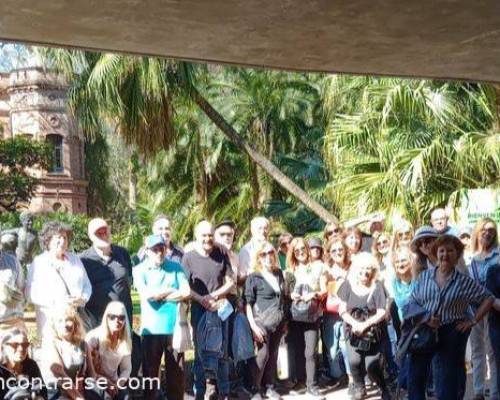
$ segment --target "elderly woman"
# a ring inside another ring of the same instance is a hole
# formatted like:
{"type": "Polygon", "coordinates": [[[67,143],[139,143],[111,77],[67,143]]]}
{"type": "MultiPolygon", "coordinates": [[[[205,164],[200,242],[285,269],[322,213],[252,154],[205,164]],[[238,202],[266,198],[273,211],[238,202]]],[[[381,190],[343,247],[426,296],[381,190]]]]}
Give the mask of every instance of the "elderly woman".
{"type": "Polygon", "coordinates": [[[42,344],[42,370],[49,389],[49,395],[51,399],[70,400],[82,400],[99,399],[103,397],[103,393],[89,388],[90,384],[96,377],[89,348],[84,341],[84,332],[82,322],[75,308],[71,306],[64,306],[53,311],[51,322],[52,335],[42,344]]]}
{"type": "MultiPolygon", "coordinates": [[[[495,342],[494,338],[498,340],[498,336],[493,335],[491,338],[489,334],[489,321],[493,320],[493,325],[495,325],[495,311],[491,311],[492,318],[485,318],[472,328],[470,336],[471,354],[473,369],[473,385],[475,400],[484,399],[486,370],[487,362],[488,361],[490,372],[492,377],[496,377],[498,373],[498,366],[495,360],[493,348],[494,345],[498,346],[495,342]]],[[[471,243],[474,255],[469,267],[469,275],[479,284],[483,286],[487,286],[487,276],[491,268],[499,264],[500,260],[498,242],[498,235],[496,223],[491,218],[485,218],[478,221],[474,228],[471,243]]],[[[499,400],[499,394],[496,380],[492,378],[490,387],[490,399],[495,400],[499,400]]],[[[490,274],[490,285],[496,280],[490,274]]],[[[495,295],[495,288],[493,284],[491,288],[495,295]]]]}
{"type": "Polygon", "coordinates": [[[285,306],[286,286],[283,274],[280,268],[276,250],[270,243],[264,242],[258,247],[253,260],[253,271],[246,280],[245,289],[246,309],[247,317],[257,345],[256,370],[254,375],[257,394],[254,398],[258,398],[262,389],[266,389],[265,396],[270,399],[280,399],[281,397],[275,389],[275,380],[277,373],[277,364],[279,344],[284,331],[285,319],[285,306]]]}
{"type": "Polygon", "coordinates": [[[81,310],[90,298],[92,289],[86,272],[79,258],[74,254],[68,251],[69,244],[71,239],[71,228],[59,222],[53,222],[45,223],[40,234],[40,242],[43,253],[36,257],[30,267],[28,274],[27,292],[31,301],[35,306],[38,331],[43,340],[51,331],[47,323],[48,316],[53,313],[54,308],[64,305],[70,305],[81,310]]]}
{"type": "Polygon", "coordinates": [[[107,398],[112,399],[123,399],[127,397],[127,392],[121,388],[125,387],[131,372],[131,353],[132,349],[131,332],[126,309],[123,303],[116,301],[112,301],[106,307],[101,325],[89,332],[86,337],[86,342],[90,350],[95,371],[98,377],[104,378],[107,382],[107,398]]]}
{"type": "Polygon", "coordinates": [[[0,357],[0,379],[5,385],[0,385],[0,399],[14,397],[14,393],[19,396],[23,394],[28,398],[47,399],[47,391],[44,385],[40,370],[36,362],[28,356],[28,352],[30,344],[28,340],[26,332],[17,328],[13,328],[4,335],[1,342],[0,357]],[[29,383],[28,387],[24,387],[27,381],[29,383]],[[14,382],[19,381],[18,387],[14,382]],[[8,388],[5,383],[10,382],[8,388]]]}
{"type": "Polygon", "coordinates": [[[303,391],[303,380],[306,379],[307,392],[309,396],[321,396],[315,383],[316,361],[318,339],[319,321],[322,313],[321,306],[321,301],[326,293],[326,277],[323,263],[315,263],[311,262],[310,248],[304,238],[299,237],[293,239],[290,245],[287,260],[287,266],[294,272],[295,284],[291,297],[292,301],[292,320],[290,324],[290,333],[294,348],[295,365],[297,369],[297,384],[293,392],[298,393],[303,391]]]}
{"type": "Polygon", "coordinates": [[[384,321],[386,313],[386,299],[384,287],[377,279],[378,264],[376,259],[367,252],[356,256],[356,266],[352,274],[352,279],[344,281],[338,292],[338,296],[341,300],[340,309],[340,314],[345,324],[346,334],[348,338],[347,347],[348,360],[354,383],[353,399],[360,400],[366,395],[365,383],[365,374],[367,373],[371,380],[377,384],[381,390],[383,400],[392,399],[387,387],[381,362],[381,345],[382,329],[386,328],[379,325],[384,321]]]}
{"type": "Polygon", "coordinates": [[[426,351],[415,351],[410,354],[408,387],[409,400],[425,400],[425,385],[432,359],[436,355],[435,386],[438,400],[454,400],[463,398],[465,390],[466,375],[465,370],[465,351],[470,329],[478,323],[490,309],[494,298],[480,285],[468,276],[457,271],[456,267],[463,250],[463,245],[457,237],[449,235],[444,235],[436,239],[431,249],[431,255],[436,260],[437,266],[426,269],[418,277],[411,295],[411,301],[416,303],[428,312],[430,318],[426,323],[431,328],[437,330],[438,345],[426,351]],[[474,317],[470,319],[468,311],[471,305],[477,306],[474,317]]]}

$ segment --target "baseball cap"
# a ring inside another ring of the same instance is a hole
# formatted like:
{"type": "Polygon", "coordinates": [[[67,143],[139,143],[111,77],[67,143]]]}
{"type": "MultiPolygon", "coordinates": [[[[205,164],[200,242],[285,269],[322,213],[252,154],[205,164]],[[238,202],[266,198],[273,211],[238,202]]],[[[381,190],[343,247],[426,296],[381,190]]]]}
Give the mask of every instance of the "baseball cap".
{"type": "Polygon", "coordinates": [[[148,235],[145,241],[146,248],[150,249],[153,248],[158,245],[162,245],[165,246],[165,242],[163,237],[160,235],[148,235]]]}

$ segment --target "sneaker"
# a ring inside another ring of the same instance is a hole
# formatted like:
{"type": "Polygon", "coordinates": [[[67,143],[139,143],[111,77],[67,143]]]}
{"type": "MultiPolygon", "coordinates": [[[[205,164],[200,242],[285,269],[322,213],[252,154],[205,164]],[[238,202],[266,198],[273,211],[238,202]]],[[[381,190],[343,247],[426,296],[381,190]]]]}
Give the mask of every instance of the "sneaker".
{"type": "Polygon", "coordinates": [[[481,394],[477,394],[471,399],[474,400],[485,400],[485,396],[481,394]]]}
{"type": "Polygon", "coordinates": [[[306,392],[306,388],[305,384],[301,383],[296,383],[290,391],[290,394],[295,396],[296,395],[300,395],[305,393],[306,392]]]}
{"type": "Polygon", "coordinates": [[[263,399],[260,393],[261,392],[257,392],[251,396],[250,399],[253,400],[261,400],[263,399]]]}
{"type": "Polygon", "coordinates": [[[274,388],[270,387],[268,387],[265,393],[265,397],[272,400],[281,400],[281,396],[274,388]]]}
{"type": "Polygon", "coordinates": [[[352,398],[354,400],[362,400],[366,395],[366,391],[365,386],[355,386],[353,391],[352,398]]]}
{"type": "Polygon", "coordinates": [[[313,397],[317,399],[324,399],[324,397],[317,386],[310,386],[309,388],[308,386],[306,393],[308,396],[309,397],[313,397]]]}
{"type": "Polygon", "coordinates": [[[348,389],[347,393],[349,396],[353,396],[354,392],[354,390],[355,386],[353,382],[349,383],[348,384],[348,389]]]}

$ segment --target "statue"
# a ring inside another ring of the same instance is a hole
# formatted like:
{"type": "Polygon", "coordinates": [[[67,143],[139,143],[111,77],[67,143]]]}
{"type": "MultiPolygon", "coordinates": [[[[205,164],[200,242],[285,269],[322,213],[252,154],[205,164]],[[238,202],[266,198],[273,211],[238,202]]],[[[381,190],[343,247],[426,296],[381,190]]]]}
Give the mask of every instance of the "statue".
{"type": "Polygon", "coordinates": [[[10,254],[16,257],[16,250],[18,243],[17,234],[15,233],[1,232],[0,230],[0,249],[5,252],[10,254]]]}
{"type": "MultiPolygon", "coordinates": [[[[2,232],[2,245],[3,247],[4,237],[10,235],[17,235],[17,247],[15,252],[20,265],[25,266],[31,263],[33,259],[33,255],[38,239],[37,233],[33,228],[33,214],[27,211],[25,211],[20,214],[21,227],[6,230],[2,232]]],[[[12,239],[11,238],[8,245],[12,250],[13,243],[12,239]]]]}

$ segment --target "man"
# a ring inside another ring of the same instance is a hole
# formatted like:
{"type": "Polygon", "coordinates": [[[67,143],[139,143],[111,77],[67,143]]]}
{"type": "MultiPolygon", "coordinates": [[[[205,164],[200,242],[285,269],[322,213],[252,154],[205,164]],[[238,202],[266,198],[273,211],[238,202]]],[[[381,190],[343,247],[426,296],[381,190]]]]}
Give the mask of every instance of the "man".
{"type": "Polygon", "coordinates": [[[125,248],[111,244],[111,231],[106,221],[100,218],[95,218],[90,221],[88,225],[88,236],[92,242],[92,246],[80,254],[80,257],[92,286],[92,294],[84,309],[88,317],[88,321],[86,321],[86,329],[92,329],[98,326],[101,322],[105,309],[110,301],[119,301],[123,303],[127,310],[129,321],[132,322],[132,303],[130,289],[132,273],[132,266],[129,254],[125,248]]]}
{"type": "Polygon", "coordinates": [[[238,256],[232,249],[234,241],[235,231],[235,225],[233,221],[225,220],[216,225],[214,229],[214,238],[215,242],[227,250],[227,254],[229,258],[234,276],[234,277],[239,278],[239,260],[238,256]]]}
{"type": "Polygon", "coordinates": [[[289,246],[293,238],[292,234],[288,232],[284,232],[279,236],[278,243],[278,256],[281,270],[286,270],[286,260],[289,246]]]}
{"type": "MultiPolygon", "coordinates": [[[[166,258],[177,263],[181,263],[184,253],[182,249],[178,246],[172,242],[172,234],[171,221],[167,216],[163,214],[158,214],[154,219],[152,227],[152,231],[153,235],[159,235],[163,237],[166,247],[166,258]]],[[[137,254],[138,261],[140,262],[144,261],[146,248],[142,247],[137,254]]]]}
{"type": "Polygon", "coordinates": [[[250,241],[245,244],[241,249],[239,255],[239,260],[240,276],[245,278],[249,274],[252,258],[259,245],[264,242],[269,240],[268,239],[270,231],[270,223],[268,219],[264,217],[256,217],[252,219],[250,228],[251,232],[251,237],[250,241]]]}
{"type": "Polygon", "coordinates": [[[0,339],[8,331],[13,328],[19,328],[26,331],[23,319],[25,302],[25,298],[24,293],[25,283],[23,270],[15,257],[11,254],[9,254],[2,250],[0,253],[0,339]]]}
{"type": "Polygon", "coordinates": [[[433,228],[437,230],[440,235],[449,234],[458,237],[458,233],[457,229],[448,224],[449,220],[449,216],[444,208],[435,208],[431,213],[430,221],[433,228]]]}
{"type": "MultiPolygon", "coordinates": [[[[225,250],[220,246],[214,246],[214,234],[212,224],[207,221],[202,221],[195,228],[195,238],[194,249],[184,255],[182,263],[191,289],[191,318],[194,336],[195,350],[195,358],[193,367],[196,395],[196,399],[203,399],[206,391],[206,380],[204,368],[199,353],[197,339],[198,322],[207,311],[212,312],[217,311],[219,306],[218,301],[224,298],[232,292],[235,284],[230,262],[225,250]]],[[[219,359],[216,375],[219,393],[223,398],[227,398],[229,394],[229,363],[224,359],[219,359]]]]}
{"type": "MultiPolygon", "coordinates": [[[[144,261],[133,269],[134,283],[141,300],[141,328],[143,359],[148,361],[143,364],[143,377],[148,378],[158,377],[162,358],[164,354],[166,377],[166,392],[171,400],[182,400],[184,395],[184,359],[182,354],[177,354],[172,348],[173,334],[177,316],[177,302],[189,296],[190,289],[181,265],[165,258],[167,248],[163,236],[159,235],[151,235],[146,238],[146,257],[144,261]]],[[[157,390],[145,390],[144,397],[148,399],[156,399],[157,390]]]]}
{"type": "Polygon", "coordinates": [[[372,245],[373,241],[373,236],[376,232],[379,233],[383,232],[385,227],[385,218],[383,214],[377,213],[372,215],[368,223],[369,234],[363,232],[362,247],[362,251],[371,252],[372,245]]]}

